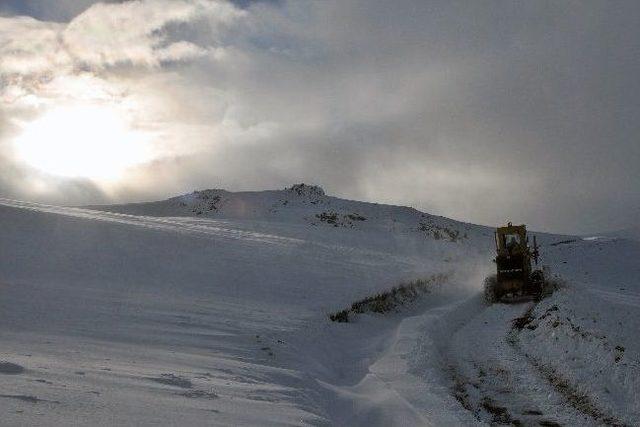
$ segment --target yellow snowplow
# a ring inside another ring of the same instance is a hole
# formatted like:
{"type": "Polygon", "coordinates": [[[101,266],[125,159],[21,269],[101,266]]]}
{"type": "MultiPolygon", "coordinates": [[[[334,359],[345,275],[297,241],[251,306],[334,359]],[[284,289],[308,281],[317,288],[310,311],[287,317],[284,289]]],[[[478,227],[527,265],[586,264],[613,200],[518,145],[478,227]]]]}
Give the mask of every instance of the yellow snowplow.
{"type": "Polygon", "coordinates": [[[529,297],[529,298],[540,299],[545,291],[545,279],[542,269],[532,269],[532,259],[537,267],[539,254],[536,236],[533,237],[533,247],[529,246],[529,242],[525,225],[513,225],[510,221],[507,226],[497,227],[495,234],[496,254],[495,261],[497,269],[496,275],[489,277],[485,282],[485,300],[490,303],[500,301],[517,300],[529,297]]]}

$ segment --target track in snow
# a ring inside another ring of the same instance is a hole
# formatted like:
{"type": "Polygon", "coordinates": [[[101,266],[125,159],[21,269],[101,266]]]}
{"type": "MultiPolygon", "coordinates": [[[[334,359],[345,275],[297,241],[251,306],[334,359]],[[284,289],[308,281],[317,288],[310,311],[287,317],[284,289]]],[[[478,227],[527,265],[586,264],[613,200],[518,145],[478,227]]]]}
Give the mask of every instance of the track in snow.
{"type": "Polygon", "coordinates": [[[597,408],[588,396],[580,394],[555,372],[552,368],[544,366],[521,349],[518,342],[518,328],[514,326],[514,321],[526,322],[528,316],[534,308],[534,303],[520,304],[497,304],[481,309],[457,330],[453,335],[446,353],[446,359],[450,361],[450,375],[453,382],[453,394],[463,407],[472,413],[478,421],[494,424],[558,426],[563,425],[625,425],[621,421],[597,408]]]}

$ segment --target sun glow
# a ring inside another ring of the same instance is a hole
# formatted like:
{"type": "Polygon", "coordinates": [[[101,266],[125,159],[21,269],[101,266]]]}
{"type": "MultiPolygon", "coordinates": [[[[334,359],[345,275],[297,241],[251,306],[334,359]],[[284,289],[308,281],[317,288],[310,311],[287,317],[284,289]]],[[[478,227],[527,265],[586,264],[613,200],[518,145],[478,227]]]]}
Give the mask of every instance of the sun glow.
{"type": "Polygon", "coordinates": [[[127,168],[150,159],[148,134],[130,129],[126,121],[115,109],[99,106],[83,106],[81,107],[62,107],[54,109],[32,122],[25,125],[23,133],[15,140],[16,152],[21,159],[31,166],[49,174],[67,177],[80,177],[99,180],[113,180],[119,178],[127,168]]]}

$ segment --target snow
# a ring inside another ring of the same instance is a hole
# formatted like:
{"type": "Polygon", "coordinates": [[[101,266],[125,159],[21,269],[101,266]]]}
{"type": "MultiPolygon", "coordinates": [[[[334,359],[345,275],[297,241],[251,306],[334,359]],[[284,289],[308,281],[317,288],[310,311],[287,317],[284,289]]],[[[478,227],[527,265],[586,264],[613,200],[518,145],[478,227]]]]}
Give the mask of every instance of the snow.
{"type": "Polygon", "coordinates": [[[613,232],[606,233],[605,235],[612,238],[640,241],[640,226],[638,227],[632,227],[617,231],[613,232]]]}
{"type": "Polygon", "coordinates": [[[538,234],[544,264],[567,282],[561,290],[539,304],[485,305],[480,296],[482,280],[492,269],[493,232],[490,228],[462,223],[409,208],[343,200],[326,195],[320,187],[297,185],[285,190],[235,193],[219,190],[207,190],[157,202],[72,209],[0,198],[0,403],[4,425],[435,425],[478,425],[506,418],[532,423],[543,421],[572,425],[594,425],[607,421],[639,424],[640,350],[636,334],[640,323],[640,242],[611,236],[595,239],[538,234]],[[348,307],[353,302],[406,281],[446,272],[448,281],[419,300],[384,315],[363,313],[350,323],[330,323],[327,314],[348,307]],[[513,319],[530,314],[528,326],[514,330],[513,319]],[[572,395],[586,396],[587,407],[572,401],[572,395]]]}

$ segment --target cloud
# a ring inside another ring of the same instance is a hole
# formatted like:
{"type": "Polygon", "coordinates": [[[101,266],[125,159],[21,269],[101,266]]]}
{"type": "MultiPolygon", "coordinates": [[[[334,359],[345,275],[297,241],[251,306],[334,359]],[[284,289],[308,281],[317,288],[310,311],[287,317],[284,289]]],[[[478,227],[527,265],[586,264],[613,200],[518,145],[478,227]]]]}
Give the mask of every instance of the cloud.
{"type": "Polygon", "coordinates": [[[170,42],[166,29],[168,25],[188,22],[199,17],[207,16],[212,25],[228,24],[242,15],[241,11],[226,3],[204,1],[146,0],[148,1],[133,1],[122,4],[107,4],[97,3],[72,20],[62,33],[62,42],[75,60],[92,67],[100,68],[117,65],[122,63],[137,66],[156,67],[163,61],[178,61],[193,58],[203,54],[205,50],[188,41],[170,42]]]}
{"type": "MultiPolygon", "coordinates": [[[[165,87],[153,87],[153,83],[175,85],[180,78],[175,73],[165,72],[162,68],[205,56],[220,57],[223,53],[221,48],[212,44],[200,46],[183,38],[171,28],[199,20],[207,26],[207,32],[211,34],[242,16],[244,12],[227,3],[192,0],[179,1],[144,0],[122,3],[95,3],[67,23],[45,22],[26,16],[0,17],[0,87],[1,113],[3,117],[0,150],[4,173],[0,187],[5,193],[67,202],[80,199],[83,194],[94,200],[106,200],[103,185],[86,180],[61,179],[32,169],[17,158],[11,140],[33,121],[50,109],[65,106],[107,107],[129,118],[133,127],[150,128],[157,133],[172,132],[171,128],[158,121],[158,117],[146,116],[138,109],[151,98],[165,91],[165,87]]],[[[173,154],[175,150],[159,142],[156,148],[157,155],[173,154]]],[[[163,100],[156,97],[158,103],[169,104],[163,100]]]]}
{"type": "MultiPolygon", "coordinates": [[[[104,104],[123,112],[133,128],[153,133],[156,156],[148,163],[136,166],[127,179],[95,196],[117,200],[151,199],[203,187],[246,189],[281,187],[303,180],[323,184],[328,192],[349,197],[411,205],[440,214],[492,225],[509,219],[545,229],[581,232],[632,225],[640,212],[640,146],[637,142],[640,57],[635,54],[640,34],[633,18],[640,12],[636,2],[617,2],[615,7],[596,2],[494,4],[490,2],[408,2],[349,1],[246,3],[242,8],[227,2],[149,0],[84,6],[69,22],[45,22],[26,17],[0,17],[0,93],[5,120],[15,128],[60,103],[104,104]]],[[[3,165],[16,167],[6,149],[3,165]]],[[[5,148],[10,137],[0,135],[5,148]]],[[[20,179],[10,185],[21,189],[20,179]]]]}
{"type": "Polygon", "coordinates": [[[52,23],[44,23],[29,17],[20,17],[12,18],[0,17],[0,37],[2,44],[0,48],[0,72],[3,77],[10,76],[20,76],[46,72],[57,66],[64,66],[69,60],[59,45],[58,38],[63,25],[52,23]]]}
{"type": "Polygon", "coordinates": [[[82,70],[100,71],[118,65],[128,65],[136,67],[157,67],[164,61],[178,61],[192,59],[205,53],[206,49],[186,40],[172,41],[167,26],[188,22],[199,17],[206,16],[211,27],[228,24],[244,14],[230,4],[204,1],[142,0],[117,4],[96,3],[66,24],[39,21],[29,17],[0,18],[0,36],[3,41],[0,51],[0,76],[19,76],[59,74],[82,70]]]}

